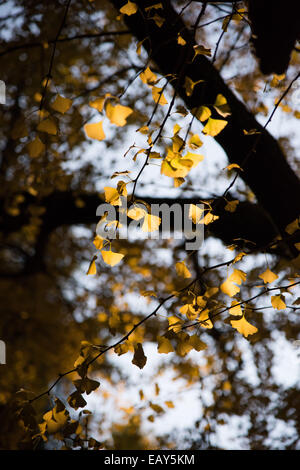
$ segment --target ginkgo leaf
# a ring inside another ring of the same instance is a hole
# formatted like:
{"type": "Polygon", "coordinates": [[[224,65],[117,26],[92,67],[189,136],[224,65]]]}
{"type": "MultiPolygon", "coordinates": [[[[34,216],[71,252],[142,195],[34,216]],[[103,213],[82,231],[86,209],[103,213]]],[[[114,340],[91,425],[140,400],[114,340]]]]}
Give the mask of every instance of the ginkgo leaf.
{"type": "Polygon", "coordinates": [[[166,406],[169,408],[174,408],[174,403],[171,401],[165,401],[166,406]]]}
{"type": "Polygon", "coordinates": [[[117,345],[114,349],[115,353],[119,356],[120,356],[128,352],[129,350],[129,346],[128,342],[127,342],[117,345]]]}
{"type": "Polygon", "coordinates": [[[212,56],[211,55],[211,49],[206,48],[202,45],[197,45],[193,46],[195,53],[193,60],[198,55],[212,56]]]}
{"type": "Polygon", "coordinates": [[[231,304],[231,308],[229,310],[229,314],[231,315],[238,316],[242,316],[243,314],[240,303],[239,302],[234,300],[231,304]]]}
{"type": "Polygon", "coordinates": [[[154,102],[159,104],[162,106],[163,106],[169,103],[168,102],[165,98],[162,92],[162,88],[159,88],[155,86],[153,86],[152,89],[152,95],[154,102]]]}
{"type": "Polygon", "coordinates": [[[141,72],[139,76],[140,78],[143,82],[144,83],[151,86],[155,84],[157,80],[157,77],[155,73],[154,74],[148,66],[143,72],[141,72]]]}
{"type": "Polygon", "coordinates": [[[211,113],[210,109],[206,106],[199,106],[198,108],[194,108],[192,111],[192,113],[196,118],[202,122],[203,122],[210,118],[211,114],[211,113]]]}
{"type": "Polygon", "coordinates": [[[178,342],[176,349],[176,353],[181,357],[183,357],[187,355],[193,348],[193,347],[189,342],[189,335],[188,335],[185,333],[180,333],[178,336],[179,341],[178,342]]]}
{"type": "Polygon", "coordinates": [[[153,215],[147,213],[144,218],[144,221],[142,227],[142,231],[145,232],[150,232],[158,230],[159,227],[161,222],[161,218],[157,216],[153,215]]]}
{"type": "Polygon", "coordinates": [[[238,169],[242,171],[244,170],[237,164],[235,163],[231,163],[233,164],[229,164],[229,165],[223,169],[226,169],[230,171],[230,170],[234,169],[238,169]]]}
{"type": "Polygon", "coordinates": [[[194,349],[199,352],[200,351],[204,350],[207,348],[207,344],[200,340],[199,336],[197,334],[193,334],[195,335],[190,336],[189,341],[189,343],[193,348],[194,349]]]}
{"type": "Polygon", "coordinates": [[[226,210],[230,212],[235,212],[237,207],[239,203],[239,200],[234,200],[232,201],[228,201],[226,205],[225,206],[225,210],[226,210]]]}
{"type": "Polygon", "coordinates": [[[103,240],[99,235],[95,235],[97,236],[95,237],[93,243],[96,248],[97,249],[101,250],[103,246],[103,240]]]}
{"type": "Polygon", "coordinates": [[[147,213],[146,210],[136,205],[134,205],[129,209],[127,213],[128,217],[129,217],[134,220],[139,220],[144,217],[145,217],[147,213]]]}
{"type": "Polygon", "coordinates": [[[271,283],[278,279],[278,275],[277,275],[274,273],[268,268],[267,270],[260,275],[258,277],[262,279],[266,285],[266,283],[271,283]]]}
{"type": "Polygon", "coordinates": [[[198,205],[190,204],[189,211],[189,217],[193,222],[195,224],[199,223],[203,214],[204,210],[204,209],[199,207],[198,205]]]}
{"type": "Polygon", "coordinates": [[[283,300],[281,295],[276,295],[278,296],[271,296],[271,303],[274,309],[281,310],[286,308],[286,305],[284,301],[283,300]]]}
{"type": "Polygon", "coordinates": [[[177,43],[182,46],[183,46],[187,43],[186,42],[182,36],[178,33],[177,39],[177,43]]]}
{"type": "Polygon", "coordinates": [[[138,9],[138,7],[136,3],[132,2],[129,0],[124,6],[120,8],[119,12],[128,16],[130,16],[136,13],[138,9]]]}
{"type": "Polygon", "coordinates": [[[124,254],[112,252],[111,250],[107,251],[101,251],[102,256],[105,263],[113,267],[114,266],[120,262],[123,259],[124,255],[124,254]]]}
{"type": "Polygon", "coordinates": [[[234,297],[239,291],[240,293],[240,288],[235,284],[233,282],[229,277],[225,282],[221,284],[220,288],[222,292],[230,297],[234,297]]]}
{"type": "Polygon", "coordinates": [[[163,336],[158,336],[157,341],[158,339],[158,347],[157,349],[159,354],[167,354],[171,352],[174,352],[174,348],[173,348],[172,344],[169,339],[168,339],[163,336]]]}
{"type": "Polygon", "coordinates": [[[38,136],[36,136],[34,140],[27,145],[28,151],[29,154],[31,158],[35,158],[39,156],[45,149],[45,146],[38,136]]]}
{"type": "Polygon", "coordinates": [[[223,96],[224,95],[218,94],[214,104],[214,107],[219,114],[223,117],[226,117],[230,115],[231,114],[230,109],[227,103],[227,99],[223,96]]]}
{"type": "Polygon", "coordinates": [[[143,348],[141,343],[137,343],[137,344],[134,348],[134,355],[132,361],[132,363],[139,367],[141,369],[144,367],[147,361],[147,359],[144,353],[143,348]]]}
{"type": "Polygon", "coordinates": [[[41,121],[37,127],[37,130],[53,135],[56,135],[57,133],[57,127],[55,123],[52,119],[48,118],[42,121],[41,121]]]}
{"type": "Polygon", "coordinates": [[[186,266],[184,261],[180,262],[177,262],[175,266],[177,274],[182,277],[186,278],[190,278],[191,277],[191,273],[190,272],[186,266]]]}
{"type": "Polygon", "coordinates": [[[63,114],[69,110],[72,104],[72,100],[61,96],[59,95],[57,95],[54,102],[51,105],[52,108],[57,111],[63,114]]]}
{"type": "Polygon", "coordinates": [[[240,333],[244,336],[247,337],[250,335],[255,334],[258,330],[258,329],[247,321],[244,316],[241,319],[237,320],[231,320],[230,322],[233,328],[234,328],[240,333]]]}
{"type": "Polygon", "coordinates": [[[199,322],[201,327],[209,329],[211,329],[213,328],[213,324],[209,317],[209,311],[208,309],[204,309],[200,314],[198,318],[198,322],[199,322]]]}
{"type": "Polygon", "coordinates": [[[169,317],[168,318],[169,326],[169,330],[173,330],[176,334],[177,333],[181,330],[183,322],[181,319],[175,316],[171,316],[169,317]]]}
{"type": "Polygon", "coordinates": [[[87,403],[85,399],[82,397],[81,393],[76,390],[76,391],[71,394],[68,398],[68,402],[70,406],[76,410],[79,408],[81,408],[85,407],[87,403]]]}
{"type": "Polygon", "coordinates": [[[184,87],[186,91],[186,94],[188,97],[192,95],[195,87],[198,84],[202,82],[204,82],[204,80],[199,80],[195,82],[189,77],[186,76],[185,79],[184,87]]]}
{"type": "Polygon", "coordinates": [[[241,285],[246,279],[247,275],[244,271],[236,269],[235,268],[232,274],[231,273],[230,279],[237,284],[241,285]]]}
{"type": "Polygon", "coordinates": [[[194,134],[189,140],[188,144],[190,148],[195,149],[196,149],[203,145],[203,143],[200,138],[198,134],[194,134]]]}
{"type": "Polygon", "coordinates": [[[221,120],[210,118],[209,118],[205,126],[202,131],[205,135],[215,136],[217,135],[224,129],[228,122],[225,120],[221,120]]]}
{"type": "Polygon", "coordinates": [[[300,228],[298,218],[286,226],[285,231],[289,234],[291,235],[300,228]]]}
{"type": "Polygon", "coordinates": [[[104,107],[105,101],[105,97],[100,97],[93,101],[91,101],[89,102],[89,106],[94,107],[92,108],[96,109],[100,112],[102,112],[104,107]]]}
{"type": "Polygon", "coordinates": [[[120,127],[123,127],[127,123],[126,119],[127,119],[129,115],[133,113],[133,111],[131,108],[124,106],[118,104],[114,106],[109,102],[106,107],[106,114],[111,123],[116,125],[120,127]]]}
{"type": "Polygon", "coordinates": [[[98,140],[100,141],[105,139],[105,134],[103,130],[103,125],[102,121],[98,121],[100,122],[87,124],[84,125],[84,129],[86,134],[89,138],[98,140]]]}
{"type": "Polygon", "coordinates": [[[96,258],[94,257],[89,266],[88,270],[86,274],[89,275],[93,275],[97,274],[97,272],[95,260],[96,258]]]}

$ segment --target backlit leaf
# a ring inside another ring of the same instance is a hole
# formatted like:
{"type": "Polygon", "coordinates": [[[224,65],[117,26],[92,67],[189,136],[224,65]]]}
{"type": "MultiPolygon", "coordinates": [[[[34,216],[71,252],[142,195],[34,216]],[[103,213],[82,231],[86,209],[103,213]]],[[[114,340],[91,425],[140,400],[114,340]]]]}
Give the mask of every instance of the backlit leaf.
{"type": "Polygon", "coordinates": [[[258,329],[247,321],[244,316],[241,319],[237,320],[231,320],[230,322],[233,328],[234,328],[240,333],[244,336],[247,337],[250,335],[255,334],[258,330],[258,329]]]}
{"type": "Polygon", "coordinates": [[[105,139],[105,134],[103,130],[103,126],[102,121],[100,121],[96,123],[92,123],[86,124],[84,125],[84,129],[86,134],[89,138],[98,140],[100,141],[105,139]]]}
{"type": "Polygon", "coordinates": [[[124,106],[118,104],[114,106],[109,102],[106,107],[106,114],[111,123],[116,125],[120,127],[122,127],[127,123],[126,119],[127,119],[129,115],[133,113],[133,111],[131,108],[124,106]]]}
{"type": "Polygon", "coordinates": [[[110,251],[101,251],[102,256],[105,263],[113,267],[114,266],[120,262],[123,259],[124,255],[125,254],[117,253],[113,252],[109,250],[110,251]]]}
{"type": "Polygon", "coordinates": [[[72,104],[72,100],[67,98],[65,98],[59,95],[57,95],[54,102],[51,105],[52,108],[57,111],[63,114],[69,110],[72,104]]]}
{"type": "Polygon", "coordinates": [[[205,135],[215,136],[217,135],[224,129],[228,122],[225,120],[221,120],[210,118],[209,118],[205,126],[202,131],[205,135]]]}
{"type": "Polygon", "coordinates": [[[278,279],[278,275],[277,275],[274,273],[268,268],[267,270],[260,275],[258,277],[262,279],[266,285],[266,283],[271,283],[278,279]]]}

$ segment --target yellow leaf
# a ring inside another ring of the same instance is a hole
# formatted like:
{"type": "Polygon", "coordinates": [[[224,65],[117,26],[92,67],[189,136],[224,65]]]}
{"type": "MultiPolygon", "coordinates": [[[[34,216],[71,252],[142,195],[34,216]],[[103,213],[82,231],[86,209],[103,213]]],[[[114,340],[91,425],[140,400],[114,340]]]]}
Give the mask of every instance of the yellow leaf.
{"type": "Polygon", "coordinates": [[[164,96],[162,92],[162,88],[159,88],[155,86],[153,86],[152,91],[152,96],[154,100],[154,102],[159,104],[162,106],[168,104],[168,103],[164,96]]]}
{"type": "Polygon", "coordinates": [[[190,204],[189,211],[189,217],[193,222],[195,224],[199,223],[204,211],[205,210],[201,208],[196,205],[192,204],[190,204]]]}
{"type": "Polygon", "coordinates": [[[229,171],[235,168],[240,170],[243,171],[243,170],[238,164],[234,163],[231,164],[230,164],[225,168],[223,169],[227,169],[229,171]]]}
{"type": "Polygon", "coordinates": [[[154,74],[148,66],[140,75],[140,78],[143,82],[144,83],[151,86],[155,84],[157,80],[157,77],[155,73],[154,74]]]}
{"type": "Polygon", "coordinates": [[[215,136],[217,135],[224,129],[228,122],[225,120],[221,120],[209,118],[205,126],[202,131],[205,135],[215,136]]]}
{"type": "Polygon", "coordinates": [[[287,227],[285,229],[286,232],[291,235],[297,230],[299,229],[299,223],[298,218],[294,220],[294,221],[287,225],[287,227]]]}
{"type": "Polygon", "coordinates": [[[55,122],[49,118],[46,119],[42,121],[41,121],[37,127],[37,130],[48,133],[48,134],[55,135],[57,134],[57,128],[55,122]]]}
{"type": "Polygon", "coordinates": [[[98,235],[97,234],[93,242],[93,243],[96,248],[97,249],[101,250],[103,246],[103,239],[98,235]]]}
{"type": "Polygon", "coordinates": [[[106,107],[106,114],[111,123],[116,125],[120,127],[123,127],[127,122],[126,120],[129,115],[133,113],[133,111],[131,108],[124,106],[118,104],[118,105],[114,106],[110,103],[108,103],[106,107]]]}
{"type": "Polygon", "coordinates": [[[281,295],[276,295],[278,296],[271,296],[271,303],[274,309],[281,310],[286,308],[286,304],[285,303],[282,299],[281,295]]]}
{"type": "Polygon", "coordinates": [[[137,344],[134,348],[134,356],[132,362],[134,364],[140,368],[141,369],[144,367],[147,361],[147,359],[145,355],[144,354],[143,348],[141,343],[137,343],[137,344]]]}
{"type": "Polygon", "coordinates": [[[188,143],[189,147],[193,149],[196,149],[203,145],[203,143],[200,138],[198,134],[194,134],[190,139],[188,143]]]}
{"type": "Polygon", "coordinates": [[[243,281],[244,282],[246,280],[247,274],[241,270],[235,269],[234,270],[230,277],[231,281],[236,283],[237,284],[241,285],[243,281]]]}
{"type": "Polygon", "coordinates": [[[202,122],[205,121],[210,118],[211,114],[211,112],[209,108],[205,106],[201,106],[197,108],[195,108],[192,110],[192,114],[199,120],[202,122]]]}
{"type": "Polygon", "coordinates": [[[116,188],[109,187],[104,187],[105,197],[105,201],[113,205],[119,205],[121,204],[120,195],[116,188]]]}
{"type": "Polygon", "coordinates": [[[97,271],[95,261],[96,257],[95,259],[94,257],[90,264],[88,270],[86,274],[89,275],[93,275],[97,274],[97,271]]]}
{"type": "Polygon", "coordinates": [[[155,231],[158,229],[161,222],[161,218],[157,216],[149,214],[146,214],[144,220],[142,227],[142,231],[145,232],[150,232],[155,231]]]}
{"type": "Polygon", "coordinates": [[[202,311],[198,318],[199,324],[200,322],[200,326],[205,328],[212,329],[213,327],[213,325],[209,317],[209,311],[210,310],[206,309],[202,311]]]}
{"type": "Polygon", "coordinates": [[[268,268],[267,270],[260,275],[258,277],[262,279],[266,285],[266,283],[271,283],[278,279],[278,275],[277,275],[274,273],[268,268]]]}
{"type": "Polygon", "coordinates": [[[165,401],[166,406],[169,408],[174,408],[174,405],[172,401],[165,401]]]}
{"type": "Polygon", "coordinates": [[[176,188],[181,186],[185,181],[185,179],[181,177],[175,177],[174,180],[174,185],[176,188]]]}
{"type": "Polygon", "coordinates": [[[169,339],[168,339],[163,336],[158,336],[157,341],[158,339],[158,353],[163,354],[167,354],[171,352],[174,352],[174,348],[173,348],[172,344],[169,339]]]}
{"type": "Polygon", "coordinates": [[[189,343],[193,348],[194,349],[199,352],[199,351],[203,350],[207,348],[207,344],[200,340],[199,336],[196,333],[189,338],[189,343]]]}
{"type": "Polygon", "coordinates": [[[186,42],[182,36],[178,33],[177,39],[177,43],[180,45],[184,46],[186,43],[186,42]]]}
{"type": "Polygon", "coordinates": [[[232,200],[234,201],[229,201],[225,206],[225,210],[229,211],[230,212],[235,212],[236,209],[239,203],[239,200],[232,200]]]}
{"type": "Polygon", "coordinates": [[[241,307],[241,305],[239,305],[239,302],[234,300],[231,304],[231,308],[229,310],[229,314],[231,315],[238,316],[242,316],[243,314],[241,307]]]}
{"type": "Polygon", "coordinates": [[[101,141],[101,140],[105,139],[105,134],[103,130],[103,126],[102,121],[100,121],[96,123],[85,124],[84,127],[85,132],[88,137],[94,139],[101,141]]]}
{"type": "Polygon", "coordinates": [[[128,352],[129,348],[129,346],[128,342],[126,342],[118,345],[114,348],[114,352],[119,356],[120,356],[128,352]]]}
{"type": "Polygon", "coordinates": [[[240,288],[234,284],[230,278],[230,276],[225,282],[221,284],[220,288],[222,292],[230,297],[232,297],[236,295],[240,290],[240,288]]]}
{"type": "Polygon", "coordinates": [[[57,111],[63,114],[68,111],[72,104],[72,100],[67,98],[65,98],[59,95],[57,95],[54,102],[51,105],[52,108],[57,111]]]}
{"type": "Polygon", "coordinates": [[[119,12],[128,16],[130,16],[136,13],[138,9],[138,7],[136,3],[132,2],[129,0],[124,6],[120,8],[119,12]]]}
{"type": "Polygon", "coordinates": [[[105,263],[113,267],[114,266],[120,262],[123,259],[124,255],[120,253],[115,253],[110,250],[108,251],[101,251],[102,256],[105,263]]]}
{"type": "Polygon", "coordinates": [[[93,101],[90,101],[88,105],[96,109],[100,112],[103,110],[105,101],[105,97],[100,97],[93,101]]]}
{"type": "Polygon", "coordinates": [[[300,243],[295,243],[294,245],[299,252],[300,250],[300,243]]]}
{"type": "Polygon", "coordinates": [[[175,266],[176,268],[177,274],[182,277],[186,278],[190,278],[191,277],[191,273],[190,272],[186,266],[184,261],[180,262],[177,262],[175,266]]]}
{"type": "Polygon", "coordinates": [[[208,212],[207,212],[203,218],[199,223],[205,223],[203,224],[207,225],[213,222],[218,219],[219,219],[219,216],[215,215],[210,211],[208,212]]]}
{"type": "Polygon", "coordinates": [[[127,213],[128,217],[129,217],[134,220],[139,220],[144,217],[147,213],[145,210],[140,207],[136,205],[134,205],[129,209],[127,213]]]}
{"type": "Polygon", "coordinates": [[[237,320],[231,320],[230,322],[233,328],[238,329],[236,330],[244,336],[247,337],[250,335],[255,334],[258,330],[258,329],[247,321],[244,316],[241,319],[237,320]]]}
{"type": "Polygon", "coordinates": [[[202,45],[196,45],[194,46],[193,46],[195,53],[193,60],[194,60],[197,55],[200,55],[211,56],[211,49],[206,48],[202,45]]]}
{"type": "Polygon", "coordinates": [[[187,96],[191,96],[193,93],[194,89],[196,85],[202,82],[204,82],[204,80],[199,80],[195,82],[189,77],[186,76],[185,79],[184,87],[186,91],[186,94],[187,96]]]}
{"type": "Polygon", "coordinates": [[[45,146],[38,136],[36,136],[34,140],[27,145],[28,151],[29,154],[31,158],[35,158],[39,156],[45,149],[45,146]]]}
{"type": "Polygon", "coordinates": [[[173,330],[176,334],[177,333],[182,330],[181,329],[183,322],[181,319],[175,316],[172,316],[168,317],[169,326],[169,330],[173,330]]]}
{"type": "Polygon", "coordinates": [[[229,106],[228,106],[226,98],[223,95],[219,94],[218,93],[216,100],[214,104],[214,107],[219,114],[223,117],[226,117],[231,114],[229,106]]]}
{"type": "Polygon", "coordinates": [[[180,333],[181,337],[178,335],[178,336],[180,339],[178,342],[176,349],[177,354],[181,357],[183,357],[187,355],[193,348],[193,347],[189,342],[189,335],[188,335],[185,333],[180,333]]]}

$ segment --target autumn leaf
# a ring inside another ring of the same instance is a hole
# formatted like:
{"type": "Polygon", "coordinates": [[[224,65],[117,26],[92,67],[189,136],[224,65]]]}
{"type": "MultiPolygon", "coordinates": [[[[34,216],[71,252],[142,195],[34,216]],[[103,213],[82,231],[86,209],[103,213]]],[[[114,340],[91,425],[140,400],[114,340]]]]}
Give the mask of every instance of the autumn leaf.
{"type": "Polygon", "coordinates": [[[138,9],[138,7],[136,3],[129,1],[124,5],[124,6],[120,8],[119,12],[128,16],[130,16],[136,13],[138,9]]]}
{"type": "Polygon", "coordinates": [[[41,121],[37,127],[37,130],[47,133],[51,135],[56,135],[57,133],[57,127],[55,123],[52,119],[48,118],[42,121],[41,121]]]}
{"type": "Polygon", "coordinates": [[[231,304],[231,308],[229,310],[229,314],[231,315],[238,316],[242,316],[243,314],[241,307],[240,302],[234,300],[231,304]]]}
{"type": "Polygon", "coordinates": [[[36,136],[34,140],[31,142],[27,144],[28,151],[29,155],[31,158],[35,158],[39,156],[45,150],[45,146],[38,136],[36,136]]]}
{"type": "Polygon", "coordinates": [[[114,106],[109,102],[106,107],[106,114],[111,123],[116,125],[120,127],[122,127],[127,123],[127,119],[129,115],[133,113],[133,111],[131,108],[117,104],[118,105],[114,106]]]}
{"type": "Polygon", "coordinates": [[[210,109],[206,106],[199,106],[198,108],[194,108],[192,111],[192,113],[196,118],[202,122],[203,122],[210,118],[211,114],[211,113],[210,109]]]}
{"type": "Polygon", "coordinates": [[[112,252],[111,250],[107,251],[101,251],[101,254],[105,263],[113,267],[114,266],[120,262],[123,259],[124,255],[124,254],[112,252]]]}
{"type": "Polygon", "coordinates": [[[150,214],[147,213],[144,218],[142,229],[143,232],[152,232],[158,230],[159,227],[161,222],[161,218],[157,216],[150,214]]]}
{"type": "Polygon", "coordinates": [[[286,307],[286,305],[283,299],[285,299],[280,295],[276,295],[278,296],[271,296],[271,303],[274,308],[274,309],[279,310],[285,309],[286,307]]]}
{"type": "Polygon", "coordinates": [[[143,82],[144,83],[150,86],[152,86],[156,83],[157,79],[157,78],[156,74],[151,71],[150,67],[147,67],[144,71],[140,73],[140,78],[143,82]]]}
{"type": "Polygon", "coordinates": [[[198,205],[190,204],[189,211],[189,218],[192,220],[194,224],[200,223],[204,210],[204,209],[199,207],[198,205]]]}
{"type": "Polygon", "coordinates": [[[163,336],[158,336],[157,341],[158,339],[158,345],[157,349],[160,354],[167,354],[171,352],[174,352],[174,348],[173,348],[172,344],[169,339],[168,339],[163,336]]]}
{"type": "Polygon", "coordinates": [[[209,118],[205,126],[202,131],[205,135],[215,136],[219,134],[225,127],[228,123],[226,120],[221,120],[210,118],[209,118]]]}
{"type": "Polygon", "coordinates": [[[189,278],[191,277],[191,273],[190,272],[186,266],[184,261],[180,262],[177,262],[175,266],[176,267],[176,271],[178,275],[184,278],[189,278]]]}
{"type": "Polygon", "coordinates": [[[163,89],[155,86],[153,86],[152,89],[152,95],[154,102],[159,104],[162,106],[163,106],[169,103],[168,102],[165,98],[162,92],[163,89]]]}
{"type": "Polygon", "coordinates": [[[247,337],[250,335],[255,334],[258,330],[258,329],[247,321],[244,316],[241,319],[237,320],[231,320],[230,322],[233,328],[238,329],[236,330],[244,336],[247,337]]]}
{"type": "Polygon", "coordinates": [[[86,274],[89,275],[93,275],[97,274],[97,270],[95,262],[96,257],[94,257],[89,266],[88,270],[86,274]]]}
{"type": "Polygon", "coordinates": [[[228,201],[226,205],[225,206],[225,210],[226,210],[230,212],[235,212],[237,207],[239,203],[239,200],[234,200],[232,201],[228,201]]]}
{"type": "Polygon", "coordinates": [[[57,95],[54,102],[51,105],[52,108],[57,111],[63,114],[69,110],[72,104],[72,100],[67,98],[65,98],[59,95],[57,95]]]}
{"type": "Polygon", "coordinates": [[[132,361],[133,365],[134,364],[141,369],[144,367],[147,361],[147,359],[145,355],[144,354],[143,348],[141,343],[137,343],[137,344],[134,348],[134,355],[132,361]]]}
{"type": "Polygon", "coordinates": [[[105,134],[103,130],[103,125],[102,121],[98,121],[100,122],[87,124],[84,125],[84,129],[86,134],[89,138],[98,140],[100,141],[105,139],[105,134]]]}
{"type": "Polygon", "coordinates": [[[278,279],[278,276],[274,273],[268,268],[267,270],[262,273],[262,274],[257,277],[261,278],[264,282],[265,284],[267,283],[271,283],[278,279]]]}

